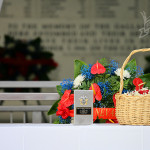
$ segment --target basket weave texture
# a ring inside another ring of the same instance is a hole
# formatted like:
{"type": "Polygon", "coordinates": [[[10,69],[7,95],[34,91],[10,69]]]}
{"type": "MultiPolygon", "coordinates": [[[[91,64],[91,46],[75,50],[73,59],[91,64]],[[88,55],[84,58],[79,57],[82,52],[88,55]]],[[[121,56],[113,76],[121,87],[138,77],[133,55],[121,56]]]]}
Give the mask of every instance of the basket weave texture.
{"type": "Polygon", "coordinates": [[[143,52],[150,51],[150,48],[146,48],[148,49],[141,49],[132,51],[125,61],[124,61],[123,65],[121,69],[120,82],[120,90],[118,94],[116,94],[116,116],[119,123],[119,124],[126,125],[150,125],[150,94],[137,96],[131,96],[123,94],[122,95],[123,85],[123,72],[125,67],[133,54],[140,52],[143,52]]]}

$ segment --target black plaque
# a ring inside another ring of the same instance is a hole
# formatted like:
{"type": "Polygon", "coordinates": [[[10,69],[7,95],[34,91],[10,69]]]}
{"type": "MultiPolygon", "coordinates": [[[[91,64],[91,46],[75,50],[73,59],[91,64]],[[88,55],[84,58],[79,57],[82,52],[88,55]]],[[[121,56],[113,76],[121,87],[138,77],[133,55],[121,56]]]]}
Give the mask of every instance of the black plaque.
{"type": "Polygon", "coordinates": [[[91,107],[77,107],[76,110],[76,114],[79,115],[91,115],[91,107]]]}

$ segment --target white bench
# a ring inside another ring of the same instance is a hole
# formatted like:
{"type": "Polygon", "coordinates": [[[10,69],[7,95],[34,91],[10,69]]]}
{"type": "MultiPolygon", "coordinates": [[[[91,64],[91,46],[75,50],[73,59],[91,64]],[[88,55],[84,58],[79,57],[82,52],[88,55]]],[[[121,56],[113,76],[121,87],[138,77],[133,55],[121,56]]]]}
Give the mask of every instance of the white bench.
{"type": "MultiPolygon", "coordinates": [[[[13,123],[13,112],[24,112],[23,115],[23,122],[26,123],[26,112],[32,112],[32,123],[41,123],[42,121],[42,112],[47,112],[50,108],[52,106],[48,105],[49,106],[44,105],[40,105],[32,106],[27,105],[25,106],[0,106],[0,112],[10,112],[10,123],[13,123]]],[[[8,100],[12,101],[13,100],[37,100],[58,100],[59,98],[59,94],[55,93],[0,93],[0,100],[4,100],[2,101],[8,100]]],[[[0,81],[0,88],[55,88],[57,84],[58,85],[59,85],[61,81],[0,81]]],[[[50,115],[50,121],[48,122],[52,123],[52,118],[50,115]]]]}

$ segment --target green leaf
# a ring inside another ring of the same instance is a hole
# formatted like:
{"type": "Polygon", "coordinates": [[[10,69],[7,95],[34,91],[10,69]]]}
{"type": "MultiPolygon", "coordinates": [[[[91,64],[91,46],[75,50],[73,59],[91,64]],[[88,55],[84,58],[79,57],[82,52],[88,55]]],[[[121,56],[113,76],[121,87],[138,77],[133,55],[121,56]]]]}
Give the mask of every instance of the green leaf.
{"type": "Polygon", "coordinates": [[[58,118],[54,120],[53,124],[61,124],[59,122],[59,118],[58,118]]]}
{"type": "Polygon", "coordinates": [[[60,100],[57,100],[52,106],[48,112],[47,114],[50,115],[55,114],[57,110],[58,104],[60,100]]]}
{"type": "Polygon", "coordinates": [[[81,71],[81,67],[84,65],[88,65],[84,62],[79,60],[75,60],[74,63],[74,78],[76,78],[80,73],[81,75],[80,69],[81,71]]]}
{"type": "Polygon", "coordinates": [[[106,92],[107,92],[106,88],[104,86],[104,98],[106,96],[106,92]]]}
{"type": "Polygon", "coordinates": [[[145,87],[146,87],[150,88],[150,73],[146,74],[145,74],[139,77],[140,78],[141,78],[143,82],[146,82],[145,87]]]}
{"type": "Polygon", "coordinates": [[[112,77],[108,78],[108,82],[109,81],[112,88],[112,91],[117,91],[118,93],[120,86],[120,81],[118,79],[120,78],[117,76],[110,76],[112,77]]]}
{"type": "Polygon", "coordinates": [[[125,70],[128,68],[130,68],[130,70],[136,71],[136,61],[137,60],[133,59],[126,65],[125,70]]]}
{"type": "Polygon", "coordinates": [[[131,79],[126,79],[128,80],[124,80],[124,85],[122,86],[126,89],[128,89],[129,84],[130,80],[131,79]]]}
{"type": "Polygon", "coordinates": [[[110,77],[110,74],[105,74],[105,77],[106,79],[110,77]]]}
{"type": "Polygon", "coordinates": [[[89,89],[91,85],[89,79],[87,82],[87,86],[89,89]]]}
{"type": "Polygon", "coordinates": [[[105,59],[107,58],[104,58],[100,59],[99,63],[103,65],[103,66],[107,66],[108,64],[107,60],[105,59]]]}
{"type": "Polygon", "coordinates": [[[59,95],[62,96],[62,94],[63,96],[62,89],[61,85],[57,85],[56,88],[59,95]]]}
{"type": "Polygon", "coordinates": [[[81,86],[80,87],[80,88],[84,89],[88,88],[87,87],[86,81],[83,81],[81,86]]]}
{"type": "Polygon", "coordinates": [[[95,79],[94,77],[91,81],[90,87],[92,83],[95,83],[95,79]]]}

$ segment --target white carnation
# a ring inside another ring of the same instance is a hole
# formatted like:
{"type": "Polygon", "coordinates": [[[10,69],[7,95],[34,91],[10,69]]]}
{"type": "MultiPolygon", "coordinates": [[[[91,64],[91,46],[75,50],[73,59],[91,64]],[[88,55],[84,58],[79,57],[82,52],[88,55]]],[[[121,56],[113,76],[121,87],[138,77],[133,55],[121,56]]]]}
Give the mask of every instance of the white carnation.
{"type": "Polygon", "coordinates": [[[84,81],[85,77],[86,76],[82,76],[81,74],[79,75],[75,78],[75,79],[73,83],[74,84],[74,88],[76,88],[82,85],[80,84],[84,81]]]}
{"type": "MultiPolygon", "coordinates": [[[[124,70],[123,75],[123,79],[126,78],[130,78],[131,77],[130,73],[126,70],[124,70]]],[[[121,68],[118,68],[115,72],[116,75],[119,76],[120,76],[121,70],[121,68]]]]}

